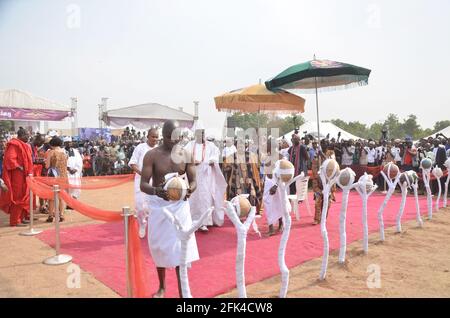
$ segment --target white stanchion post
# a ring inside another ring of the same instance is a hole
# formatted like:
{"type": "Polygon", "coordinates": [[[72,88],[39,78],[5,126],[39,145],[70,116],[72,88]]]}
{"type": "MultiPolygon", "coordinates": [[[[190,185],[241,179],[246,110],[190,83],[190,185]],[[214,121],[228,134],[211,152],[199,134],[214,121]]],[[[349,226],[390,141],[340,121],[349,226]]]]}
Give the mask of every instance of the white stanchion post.
{"type": "Polygon", "coordinates": [[[72,256],[63,254],[60,254],[60,225],[59,198],[59,194],[60,190],[58,185],[53,185],[54,198],[55,220],[55,234],[56,238],[55,241],[55,245],[56,255],[48,258],[44,260],[44,264],[49,265],[61,265],[69,262],[72,260],[72,256]]]}
{"type": "MultiPolygon", "coordinates": [[[[33,236],[38,234],[42,232],[42,230],[36,230],[33,228],[34,224],[34,220],[33,201],[33,193],[30,187],[29,192],[29,207],[30,211],[29,213],[30,217],[30,221],[29,228],[27,231],[19,233],[21,234],[19,235],[26,236],[33,236]]],[[[30,174],[29,173],[29,177],[31,177],[34,175],[30,174]]]]}
{"type": "Polygon", "coordinates": [[[128,258],[129,252],[129,232],[128,227],[129,221],[129,217],[133,215],[129,207],[123,207],[122,210],[122,215],[124,218],[124,230],[125,250],[125,254],[126,276],[126,281],[127,295],[128,299],[133,297],[132,292],[131,283],[129,275],[129,256],[128,258]]]}

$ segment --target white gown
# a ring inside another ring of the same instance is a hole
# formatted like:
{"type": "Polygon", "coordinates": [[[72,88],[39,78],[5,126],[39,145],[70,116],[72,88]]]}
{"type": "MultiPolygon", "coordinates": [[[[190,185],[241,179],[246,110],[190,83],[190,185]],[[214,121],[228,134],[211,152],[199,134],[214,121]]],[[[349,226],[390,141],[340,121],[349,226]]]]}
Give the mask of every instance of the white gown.
{"type": "MultiPolygon", "coordinates": [[[[67,163],[67,167],[72,169],[76,169],[77,171],[76,173],[72,174],[71,175],[69,171],[68,173],[68,180],[70,185],[81,186],[82,171],[83,165],[83,160],[78,150],[73,148],[74,156],[68,156],[67,163]]],[[[81,188],[77,188],[73,189],[69,189],[68,194],[77,199],[80,197],[81,193],[81,188]]]]}
{"type": "Polygon", "coordinates": [[[219,159],[220,151],[213,143],[206,141],[204,152],[203,149],[203,144],[197,144],[194,149],[195,141],[191,141],[184,148],[188,153],[192,154],[196,162],[202,162],[196,168],[196,175],[197,187],[189,199],[191,210],[192,219],[197,220],[210,208],[214,206],[213,212],[205,221],[203,225],[210,226],[214,224],[218,226],[222,226],[224,221],[224,212],[223,208],[225,195],[227,184],[218,163],[219,159]],[[214,167],[209,165],[210,162],[214,162],[214,167]]]}
{"type": "Polygon", "coordinates": [[[290,214],[292,208],[287,197],[287,192],[286,194],[285,190],[283,194],[279,187],[274,195],[270,195],[270,190],[276,183],[275,177],[270,178],[266,176],[264,186],[263,201],[265,213],[267,220],[268,225],[278,224],[278,220],[283,217],[283,213],[282,204],[283,200],[282,196],[285,195],[287,204],[286,203],[287,210],[290,214]]]}
{"type": "MultiPolygon", "coordinates": [[[[181,249],[181,241],[178,237],[174,224],[171,223],[164,214],[163,208],[168,210],[180,223],[185,228],[190,228],[192,225],[189,202],[184,200],[180,201],[166,201],[154,195],[146,195],[146,200],[151,210],[148,220],[148,239],[149,247],[153,261],[157,267],[171,268],[176,267],[181,265],[182,250],[181,249]]],[[[188,264],[199,259],[198,250],[195,235],[192,235],[188,242],[187,249],[187,255],[186,260],[188,264]]]]}

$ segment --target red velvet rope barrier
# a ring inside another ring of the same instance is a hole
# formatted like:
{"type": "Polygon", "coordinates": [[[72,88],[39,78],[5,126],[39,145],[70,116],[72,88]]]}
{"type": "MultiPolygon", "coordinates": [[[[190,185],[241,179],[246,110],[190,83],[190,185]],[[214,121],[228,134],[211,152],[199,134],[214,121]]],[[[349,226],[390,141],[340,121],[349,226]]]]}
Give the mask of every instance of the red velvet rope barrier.
{"type": "MultiPolygon", "coordinates": [[[[128,233],[129,237],[129,247],[128,251],[129,261],[129,270],[126,274],[130,280],[130,281],[134,298],[141,298],[145,297],[145,292],[146,288],[144,279],[142,279],[144,272],[141,242],[138,234],[139,228],[136,217],[131,216],[129,219],[128,233]]],[[[59,192],[59,198],[64,201],[75,210],[86,216],[96,220],[108,222],[116,222],[124,220],[121,214],[121,211],[111,211],[95,208],[81,202],[71,197],[65,190],[59,192]]],[[[27,184],[33,192],[35,194],[41,198],[46,199],[53,199],[54,193],[50,186],[39,181],[32,177],[27,177],[27,184]]]]}
{"type": "Polygon", "coordinates": [[[144,275],[145,270],[143,265],[144,263],[142,253],[141,241],[139,238],[139,226],[136,217],[129,217],[129,221],[128,225],[129,231],[129,248],[128,252],[129,260],[129,271],[128,275],[132,286],[132,292],[133,298],[144,298],[146,289],[144,275]]]}
{"type": "Polygon", "coordinates": [[[114,222],[123,220],[123,216],[121,216],[121,211],[111,211],[95,208],[83,203],[80,201],[71,197],[66,191],[59,191],[59,197],[64,201],[72,208],[84,215],[93,219],[101,221],[110,222],[114,222]]]}
{"type": "Polygon", "coordinates": [[[49,200],[53,199],[54,194],[50,187],[46,186],[48,185],[43,185],[36,182],[35,181],[33,177],[27,177],[26,181],[28,186],[34,194],[43,199],[49,200]]]}
{"type": "Polygon", "coordinates": [[[98,184],[86,184],[76,185],[70,184],[67,178],[41,177],[34,177],[35,180],[41,183],[45,184],[49,186],[58,185],[62,189],[72,189],[93,190],[110,188],[118,186],[126,183],[134,179],[134,173],[129,175],[125,175],[93,177],[83,177],[81,182],[94,182],[100,180],[111,180],[118,179],[118,181],[108,183],[98,184]]]}

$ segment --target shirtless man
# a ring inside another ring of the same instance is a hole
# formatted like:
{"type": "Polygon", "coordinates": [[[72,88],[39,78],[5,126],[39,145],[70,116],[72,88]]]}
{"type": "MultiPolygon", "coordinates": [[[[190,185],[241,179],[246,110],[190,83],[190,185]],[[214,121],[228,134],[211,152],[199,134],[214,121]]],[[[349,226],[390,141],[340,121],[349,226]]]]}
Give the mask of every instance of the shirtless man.
{"type": "MultiPolygon", "coordinates": [[[[164,297],[165,291],[165,269],[175,267],[178,281],[178,286],[180,298],[182,295],[179,272],[179,267],[181,259],[181,244],[173,225],[165,218],[163,208],[167,209],[183,224],[189,226],[192,224],[188,198],[196,188],[195,166],[188,159],[188,155],[176,144],[180,141],[175,135],[179,126],[178,122],[169,121],[165,122],[162,130],[163,140],[163,144],[146,153],[144,157],[143,164],[140,187],[141,191],[149,195],[147,199],[148,204],[151,211],[148,221],[148,239],[151,254],[156,266],[159,280],[159,290],[153,297],[160,298],[164,297]],[[168,193],[164,190],[165,176],[170,173],[178,173],[180,176],[186,173],[189,182],[189,186],[186,197],[184,201],[168,201],[168,193]],[[149,183],[151,178],[152,184],[149,183]]],[[[193,236],[188,242],[188,247],[187,262],[190,263],[199,259],[195,237],[193,236]]]]}

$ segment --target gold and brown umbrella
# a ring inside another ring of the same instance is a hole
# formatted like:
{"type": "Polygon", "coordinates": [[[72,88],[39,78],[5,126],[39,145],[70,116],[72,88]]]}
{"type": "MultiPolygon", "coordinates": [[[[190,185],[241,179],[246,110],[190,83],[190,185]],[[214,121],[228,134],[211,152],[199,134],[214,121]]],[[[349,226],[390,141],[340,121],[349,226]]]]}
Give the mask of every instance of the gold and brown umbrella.
{"type": "Polygon", "coordinates": [[[264,84],[258,84],[252,86],[232,91],[224,94],[215,98],[216,108],[220,111],[231,111],[249,113],[264,112],[275,113],[303,113],[305,101],[302,97],[281,90],[273,92],[267,89],[264,84]]]}

